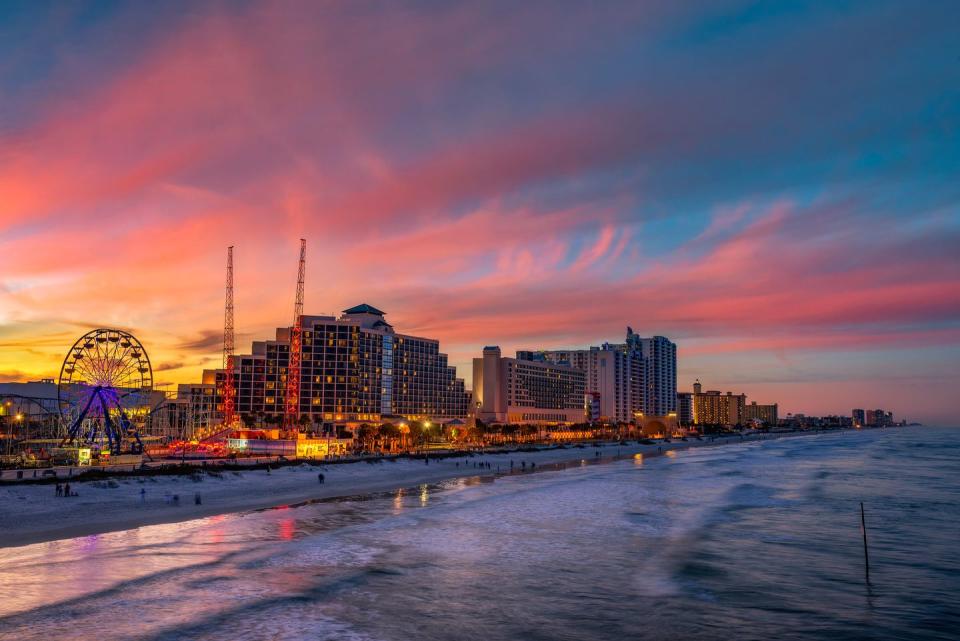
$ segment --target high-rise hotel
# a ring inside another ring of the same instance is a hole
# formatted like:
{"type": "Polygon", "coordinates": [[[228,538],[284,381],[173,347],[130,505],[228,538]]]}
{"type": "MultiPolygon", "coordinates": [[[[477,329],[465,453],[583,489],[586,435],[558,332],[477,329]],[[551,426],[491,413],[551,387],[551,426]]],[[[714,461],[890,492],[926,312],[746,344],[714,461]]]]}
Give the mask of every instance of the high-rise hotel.
{"type": "Polygon", "coordinates": [[[585,403],[585,373],[579,369],[528,358],[530,352],[517,352],[517,358],[502,357],[499,346],[489,346],[484,348],[482,357],[473,359],[473,380],[476,417],[485,422],[523,424],[541,424],[552,425],[582,423],[586,420],[585,403]]]}
{"type": "Polygon", "coordinates": [[[639,354],[644,366],[644,376],[643,413],[648,416],[664,416],[677,412],[677,353],[676,344],[662,336],[644,338],[636,335],[629,326],[627,330],[626,344],[622,347],[629,353],[639,354]]]}
{"type": "Polygon", "coordinates": [[[676,377],[676,345],[667,338],[660,336],[645,338],[636,334],[628,326],[625,343],[608,343],[586,349],[529,351],[519,352],[523,358],[571,367],[585,372],[585,390],[596,410],[588,418],[620,422],[632,422],[641,414],[648,416],[664,416],[677,412],[676,377]]]}
{"type": "MultiPolygon", "coordinates": [[[[363,304],[345,310],[340,317],[303,315],[303,328],[300,395],[300,414],[313,424],[374,422],[389,417],[437,420],[466,417],[469,401],[463,380],[456,377],[456,368],[448,364],[447,355],[439,352],[439,341],[396,333],[384,317],[384,312],[369,305],[363,304]]],[[[236,412],[240,415],[279,417],[283,415],[290,344],[290,328],[277,328],[275,340],[253,342],[251,353],[235,356],[236,412]]],[[[225,380],[225,371],[205,372],[205,383],[214,375],[218,391],[225,380]]],[[[218,401],[217,411],[223,412],[218,401]]]]}
{"type": "Polygon", "coordinates": [[[570,367],[583,372],[585,376],[585,392],[590,397],[591,409],[589,419],[623,422],[630,422],[634,417],[634,412],[641,411],[643,404],[644,365],[641,359],[619,346],[605,343],[601,346],[584,349],[560,350],[548,350],[537,352],[521,352],[526,358],[570,367]]]}

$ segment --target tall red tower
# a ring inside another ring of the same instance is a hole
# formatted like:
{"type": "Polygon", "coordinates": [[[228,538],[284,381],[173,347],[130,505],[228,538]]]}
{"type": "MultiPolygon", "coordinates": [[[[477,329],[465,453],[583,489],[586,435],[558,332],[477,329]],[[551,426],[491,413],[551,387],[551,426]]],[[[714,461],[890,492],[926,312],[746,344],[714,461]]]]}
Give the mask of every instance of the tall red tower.
{"type": "Polygon", "coordinates": [[[233,282],[233,246],[229,246],[227,254],[227,269],[225,293],[225,310],[223,348],[223,365],[225,376],[222,390],[223,410],[223,426],[228,427],[233,425],[235,417],[235,393],[236,395],[234,376],[234,317],[233,282]]]}
{"type": "Polygon", "coordinates": [[[294,314],[294,322],[291,332],[289,357],[287,373],[284,420],[284,428],[291,431],[299,429],[298,422],[300,415],[299,403],[301,372],[302,348],[302,322],[304,295],[305,259],[306,240],[301,238],[297,284],[294,314]]]}

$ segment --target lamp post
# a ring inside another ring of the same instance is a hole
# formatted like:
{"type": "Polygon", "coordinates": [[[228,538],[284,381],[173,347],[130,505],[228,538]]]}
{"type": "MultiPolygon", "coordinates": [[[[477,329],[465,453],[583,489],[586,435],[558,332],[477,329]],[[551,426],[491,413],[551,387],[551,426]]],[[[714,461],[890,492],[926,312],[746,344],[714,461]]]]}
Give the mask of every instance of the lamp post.
{"type": "Polygon", "coordinates": [[[11,401],[7,400],[4,404],[5,410],[2,415],[5,417],[8,424],[8,430],[7,455],[9,458],[10,452],[10,443],[12,431],[12,417],[9,416],[9,409],[11,405],[11,401]]]}
{"type": "Polygon", "coordinates": [[[422,422],[421,437],[421,451],[426,459],[426,453],[428,437],[428,430],[432,427],[431,421],[425,420],[422,422]]]}
{"type": "MultiPolygon", "coordinates": [[[[8,459],[11,456],[13,432],[13,421],[8,419],[8,428],[7,451],[7,455],[8,459]]],[[[21,423],[23,418],[23,414],[18,412],[13,418],[19,423],[21,423]]]]}

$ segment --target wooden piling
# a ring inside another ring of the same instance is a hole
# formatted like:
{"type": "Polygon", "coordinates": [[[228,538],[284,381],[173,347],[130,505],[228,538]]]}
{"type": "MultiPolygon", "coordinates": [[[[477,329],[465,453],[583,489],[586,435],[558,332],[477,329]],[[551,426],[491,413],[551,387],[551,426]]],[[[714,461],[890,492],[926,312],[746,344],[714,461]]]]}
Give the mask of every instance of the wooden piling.
{"type": "Polygon", "coordinates": [[[863,501],[860,502],[861,514],[861,525],[863,541],[865,564],[865,575],[866,581],[868,584],[870,579],[869,574],[869,563],[868,548],[864,508],[863,501]]]}

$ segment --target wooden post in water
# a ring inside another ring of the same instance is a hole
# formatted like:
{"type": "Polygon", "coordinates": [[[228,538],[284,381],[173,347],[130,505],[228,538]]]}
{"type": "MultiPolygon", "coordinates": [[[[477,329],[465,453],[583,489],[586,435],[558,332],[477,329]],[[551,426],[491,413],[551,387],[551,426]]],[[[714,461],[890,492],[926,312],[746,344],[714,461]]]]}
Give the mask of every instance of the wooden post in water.
{"type": "Polygon", "coordinates": [[[860,503],[861,513],[861,521],[863,540],[865,563],[865,572],[866,582],[869,583],[869,566],[868,547],[865,521],[864,506],[862,500],[860,503]]]}

